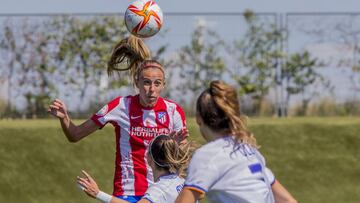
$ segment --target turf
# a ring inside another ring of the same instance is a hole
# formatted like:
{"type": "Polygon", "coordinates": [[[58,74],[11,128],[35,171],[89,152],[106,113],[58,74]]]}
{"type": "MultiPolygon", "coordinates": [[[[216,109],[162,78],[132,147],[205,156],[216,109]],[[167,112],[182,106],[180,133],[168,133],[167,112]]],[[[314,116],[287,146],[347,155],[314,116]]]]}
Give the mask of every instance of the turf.
{"type": "MultiPolygon", "coordinates": [[[[63,135],[57,120],[0,120],[0,202],[25,202],[29,203],[56,202],[99,202],[89,198],[78,189],[74,180],[83,168],[95,177],[102,190],[111,192],[115,157],[115,146],[113,128],[110,126],[98,131],[94,134],[77,143],[69,143],[63,135]]],[[[249,124],[261,146],[260,150],[267,160],[267,164],[273,171],[278,179],[296,198],[300,202],[312,203],[329,202],[358,202],[360,198],[360,148],[360,118],[302,118],[284,119],[262,118],[260,119],[250,119],[249,124]]],[[[193,119],[188,119],[188,125],[193,139],[200,143],[204,143],[193,119]]],[[[82,121],[74,121],[78,124],[82,121]]]]}

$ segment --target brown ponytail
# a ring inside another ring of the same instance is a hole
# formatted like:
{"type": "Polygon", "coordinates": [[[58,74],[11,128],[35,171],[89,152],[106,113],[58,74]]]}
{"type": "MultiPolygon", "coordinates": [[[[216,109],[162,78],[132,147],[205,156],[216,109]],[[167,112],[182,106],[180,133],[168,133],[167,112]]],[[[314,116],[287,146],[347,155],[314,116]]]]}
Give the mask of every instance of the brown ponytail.
{"type": "Polygon", "coordinates": [[[190,142],[183,144],[178,144],[175,140],[170,137],[166,135],[160,135],[154,138],[149,146],[149,153],[157,167],[168,171],[171,173],[176,173],[180,176],[184,178],[186,169],[190,160],[193,149],[190,142]]]}
{"type": "Polygon", "coordinates": [[[232,87],[221,81],[212,81],[209,88],[202,92],[197,101],[197,111],[206,125],[216,132],[223,132],[236,136],[236,142],[247,143],[257,148],[256,140],[252,133],[247,129],[246,117],[242,116],[240,112],[240,108],[237,96],[236,90],[232,87]]]}
{"type": "Polygon", "coordinates": [[[124,71],[130,70],[130,75],[134,84],[136,82],[140,73],[143,69],[151,67],[160,69],[164,75],[164,81],[165,79],[165,73],[163,66],[159,62],[155,60],[151,60],[151,53],[149,49],[142,39],[136,37],[131,35],[131,36],[122,40],[117,44],[113,50],[112,54],[108,63],[107,72],[110,77],[113,73],[113,72],[124,71]]]}
{"type": "Polygon", "coordinates": [[[135,82],[136,75],[139,71],[138,70],[140,64],[145,60],[149,60],[151,57],[151,53],[149,49],[142,39],[135,37],[131,35],[131,36],[120,41],[114,48],[109,61],[108,60],[108,65],[107,69],[108,75],[112,75],[114,71],[123,71],[130,70],[131,77],[135,82]]]}

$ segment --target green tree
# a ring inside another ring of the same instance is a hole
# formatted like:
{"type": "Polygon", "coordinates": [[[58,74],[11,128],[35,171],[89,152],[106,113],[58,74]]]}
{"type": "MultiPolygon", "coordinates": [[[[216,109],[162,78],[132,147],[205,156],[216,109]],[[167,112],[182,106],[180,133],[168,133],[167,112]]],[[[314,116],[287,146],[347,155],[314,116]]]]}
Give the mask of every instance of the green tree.
{"type": "Polygon", "coordinates": [[[268,23],[260,21],[254,13],[250,11],[246,11],[244,15],[248,28],[243,38],[235,43],[235,50],[238,55],[238,59],[242,68],[242,74],[232,74],[235,80],[239,85],[239,91],[241,95],[249,95],[252,99],[252,105],[253,103],[252,111],[257,115],[260,111],[261,104],[269,92],[269,91],[275,84],[275,71],[279,63],[279,59],[284,56],[283,52],[279,49],[279,43],[284,37],[283,31],[276,28],[275,24],[268,23]]]}
{"type": "Polygon", "coordinates": [[[1,75],[6,75],[8,79],[9,90],[8,91],[8,107],[7,114],[11,114],[9,116],[15,115],[16,111],[16,100],[13,99],[25,96],[26,103],[21,113],[23,117],[33,117],[44,116],[45,108],[45,103],[48,103],[50,97],[49,94],[52,89],[51,79],[48,73],[51,72],[45,65],[47,61],[47,53],[44,47],[46,45],[47,39],[43,34],[45,30],[38,24],[31,23],[26,19],[13,20],[8,19],[3,25],[4,33],[1,37],[0,45],[4,64],[1,75]]]}
{"type": "MultiPolygon", "coordinates": [[[[122,74],[117,77],[107,77],[106,66],[113,47],[128,34],[125,26],[123,20],[118,17],[114,16],[78,17],[63,16],[55,19],[46,26],[52,27],[52,32],[48,33],[50,40],[49,45],[55,45],[52,53],[54,66],[58,68],[58,74],[61,75],[61,83],[66,85],[67,91],[78,92],[81,105],[86,103],[90,99],[86,93],[91,89],[97,95],[111,88],[116,88],[129,83],[129,78],[122,74]]],[[[83,110],[79,107],[76,111],[87,110],[86,106],[82,106],[83,110]]],[[[90,100],[90,104],[95,101],[90,100]]]]}
{"type": "Polygon", "coordinates": [[[223,58],[220,54],[221,49],[224,48],[224,42],[220,38],[216,32],[209,29],[202,23],[200,21],[198,25],[192,34],[190,44],[183,46],[178,53],[179,58],[176,63],[177,66],[180,67],[180,76],[184,79],[178,88],[183,94],[193,93],[191,94],[196,95],[207,86],[209,82],[216,79],[220,79],[226,69],[225,64],[223,58]]]}
{"type": "Polygon", "coordinates": [[[322,63],[316,58],[311,56],[309,52],[306,51],[302,53],[296,53],[289,56],[287,60],[285,65],[282,70],[282,79],[285,80],[287,93],[285,101],[285,109],[288,110],[291,96],[293,95],[302,94],[302,104],[300,110],[299,115],[305,115],[306,111],[308,107],[309,103],[313,97],[317,95],[317,92],[309,90],[309,86],[310,87],[317,82],[321,84],[326,88],[330,87],[330,82],[324,78],[321,74],[316,71],[316,67],[321,67],[322,63]]]}
{"type": "MultiPolygon", "coordinates": [[[[281,45],[286,38],[286,31],[276,26],[276,24],[262,21],[251,11],[245,11],[244,17],[248,26],[247,31],[242,39],[236,42],[235,50],[242,68],[241,74],[232,74],[239,87],[240,94],[252,97],[252,112],[258,115],[260,113],[262,104],[265,100],[271,89],[275,90],[276,95],[281,95],[277,86],[281,89],[286,82],[286,97],[284,102],[282,97],[278,96],[279,100],[277,102],[278,108],[286,108],[282,112],[286,114],[289,105],[290,97],[297,94],[304,94],[303,100],[304,108],[307,108],[307,105],[313,97],[306,97],[305,91],[319,80],[323,86],[329,87],[329,83],[315,69],[323,64],[315,58],[311,56],[309,52],[298,53],[288,56],[283,50],[281,45]]],[[[313,91],[311,95],[316,94],[313,91]]]]}

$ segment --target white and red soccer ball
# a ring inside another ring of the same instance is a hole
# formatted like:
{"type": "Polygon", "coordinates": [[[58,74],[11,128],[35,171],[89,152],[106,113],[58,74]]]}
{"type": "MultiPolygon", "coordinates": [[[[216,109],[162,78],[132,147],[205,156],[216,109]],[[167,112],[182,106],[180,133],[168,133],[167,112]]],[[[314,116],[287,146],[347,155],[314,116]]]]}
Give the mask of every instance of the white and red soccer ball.
{"type": "Polygon", "coordinates": [[[125,13],[125,23],[128,30],[134,35],[138,37],[147,38],[145,37],[150,37],[158,33],[162,26],[163,20],[163,14],[160,8],[154,1],[150,0],[137,0],[130,4],[125,13]]]}

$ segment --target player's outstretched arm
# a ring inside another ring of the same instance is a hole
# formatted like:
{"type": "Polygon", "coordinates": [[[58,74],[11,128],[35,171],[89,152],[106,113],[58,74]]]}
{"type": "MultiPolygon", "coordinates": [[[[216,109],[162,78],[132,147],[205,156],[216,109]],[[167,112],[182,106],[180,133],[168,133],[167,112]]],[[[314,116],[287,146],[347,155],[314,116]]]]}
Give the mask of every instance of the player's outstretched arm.
{"type": "MultiPolygon", "coordinates": [[[[77,177],[77,182],[85,193],[92,198],[100,200],[101,202],[108,203],[129,203],[129,202],[110,195],[101,191],[100,190],[96,182],[86,171],[82,171],[82,173],[84,177],[77,177]]],[[[145,199],[141,199],[138,203],[149,203],[151,202],[145,199]]]]}
{"type": "Polygon", "coordinates": [[[56,99],[49,105],[48,112],[49,113],[55,117],[59,118],[60,124],[61,122],[62,129],[67,138],[70,142],[76,142],[97,130],[98,126],[90,119],[89,119],[80,125],[78,126],[72,123],[67,110],[66,106],[61,100],[57,99],[56,99]]]}
{"type": "Polygon", "coordinates": [[[276,180],[274,184],[272,186],[272,190],[274,195],[275,201],[277,203],[297,203],[297,202],[293,196],[288,192],[284,186],[280,184],[280,182],[276,180]]]}

